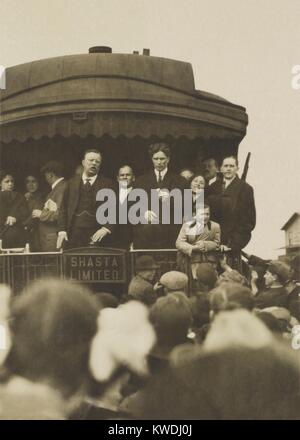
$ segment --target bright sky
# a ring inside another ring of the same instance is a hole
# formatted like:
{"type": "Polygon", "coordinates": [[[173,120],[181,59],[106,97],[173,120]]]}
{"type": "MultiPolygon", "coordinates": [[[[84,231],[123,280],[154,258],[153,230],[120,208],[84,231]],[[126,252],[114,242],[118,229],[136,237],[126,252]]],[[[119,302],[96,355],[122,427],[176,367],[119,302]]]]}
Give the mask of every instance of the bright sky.
{"type": "Polygon", "coordinates": [[[127,53],[149,47],[152,55],[192,62],[194,71],[196,88],[218,94],[231,101],[246,106],[249,117],[248,134],[240,145],[239,155],[242,166],[248,151],[252,152],[248,181],[255,188],[258,221],[252,240],[247,250],[266,258],[285,253],[276,249],[284,245],[284,236],[280,229],[287,219],[296,211],[300,211],[299,195],[300,143],[300,90],[292,90],[291,83],[293,66],[300,63],[300,0],[88,0],[0,0],[0,64],[6,67],[38,59],[69,54],[84,53],[93,45],[107,45],[112,47],[114,52],[127,53]]]}

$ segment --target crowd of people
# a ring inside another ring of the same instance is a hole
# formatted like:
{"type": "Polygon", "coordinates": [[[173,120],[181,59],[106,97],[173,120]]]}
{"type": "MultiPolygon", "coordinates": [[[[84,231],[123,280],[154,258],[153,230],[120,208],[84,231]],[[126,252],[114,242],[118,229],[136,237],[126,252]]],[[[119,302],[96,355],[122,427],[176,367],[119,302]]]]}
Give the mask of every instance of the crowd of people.
{"type": "Polygon", "coordinates": [[[67,280],[49,279],[38,280],[27,286],[21,294],[16,296],[4,284],[0,288],[0,419],[129,420],[152,419],[172,420],[203,419],[299,419],[300,387],[300,256],[295,257],[290,266],[283,262],[262,260],[257,257],[245,254],[251,269],[250,280],[229,266],[226,258],[222,258],[218,272],[210,262],[202,262],[197,265],[192,285],[187,275],[179,271],[170,271],[159,276],[158,265],[150,255],[143,255],[138,258],[136,275],[131,279],[127,294],[119,298],[107,292],[91,292],[85,287],[67,280]]]}

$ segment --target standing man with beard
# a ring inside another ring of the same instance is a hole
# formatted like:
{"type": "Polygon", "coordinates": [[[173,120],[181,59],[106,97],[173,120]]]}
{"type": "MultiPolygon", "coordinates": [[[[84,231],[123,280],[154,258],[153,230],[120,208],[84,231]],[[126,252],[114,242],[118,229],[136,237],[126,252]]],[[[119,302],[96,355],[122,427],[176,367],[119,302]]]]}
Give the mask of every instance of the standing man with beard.
{"type": "Polygon", "coordinates": [[[64,241],[68,241],[68,248],[84,247],[93,244],[100,243],[108,246],[111,242],[110,237],[114,228],[113,224],[98,225],[96,217],[96,212],[98,208],[103,202],[96,201],[97,192],[102,189],[112,189],[116,194],[116,188],[113,181],[101,175],[100,170],[102,159],[101,153],[97,150],[91,149],[86,151],[82,162],[83,168],[82,174],[77,174],[68,182],[62,207],[58,220],[58,234],[57,247],[60,248],[64,241]]]}

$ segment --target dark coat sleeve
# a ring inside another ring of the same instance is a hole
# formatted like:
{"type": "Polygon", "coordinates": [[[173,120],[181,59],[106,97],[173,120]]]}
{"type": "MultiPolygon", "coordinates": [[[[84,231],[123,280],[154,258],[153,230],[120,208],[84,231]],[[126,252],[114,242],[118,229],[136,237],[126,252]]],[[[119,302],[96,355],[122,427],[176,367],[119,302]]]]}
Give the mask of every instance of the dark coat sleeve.
{"type": "Polygon", "coordinates": [[[247,245],[250,240],[251,236],[251,232],[254,228],[256,223],[256,210],[255,206],[253,189],[250,185],[246,184],[241,188],[238,198],[234,212],[233,216],[234,222],[234,227],[231,232],[229,239],[228,244],[233,250],[241,250],[247,245]]]}
{"type": "Polygon", "coordinates": [[[50,195],[49,199],[52,199],[54,203],[55,202],[57,206],[57,210],[55,211],[50,211],[49,209],[43,208],[42,211],[40,218],[40,222],[48,223],[49,224],[54,224],[54,222],[57,226],[57,221],[63,200],[64,194],[64,192],[66,188],[66,182],[62,180],[55,189],[50,195]]]}
{"type": "MultiPolygon", "coordinates": [[[[117,205],[118,203],[118,191],[117,184],[112,180],[108,178],[102,177],[102,185],[100,189],[99,187],[100,190],[105,188],[106,189],[112,189],[116,197],[115,200],[116,204],[115,208],[116,212],[117,215],[118,213],[117,205]]],[[[99,224],[99,230],[102,226],[108,229],[112,234],[116,228],[116,224],[113,224],[107,223],[103,225],[99,224]]],[[[98,208],[104,202],[97,202],[96,211],[98,208]]]]}
{"type": "Polygon", "coordinates": [[[27,218],[23,223],[25,227],[31,228],[38,223],[39,220],[35,218],[34,220],[32,217],[32,213],[34,209],[42,210],[44,205],[44,203],[45,195],[37,191],[32,198],[26,201],[28,209],[29,215],[27,218]]]}
{"type": "Polygon", "coordinates": [[[64,190],[62,199],[59,212],[58,211],[57,226],[58,232],[63,231],[67,231],[68,225],[67,219],[68,213],[69,191],[70,193],[70,182],[67,182],[64,190]]]}
{"type": "Polygon", "coordinates": [[[17,223],[21,223],[23,224],[27,219],[29,215],[29,211],[27,203],[25,198],[22,194],[18,193],[15,193],[15,198],[9,213],[8,215],[16,218],[17,222],[17,223]]]}
{"type": "Polygon", "coordinates": [[[266,267],[267,265],[271,260],[262,259],[262,258],[255,255],[250,255],[243,251],[242,250],[242,255],[248,260],[248,264],[252,266],[257,266],[266,267]]]}
{"type": "Polygon", "coordinates": [[[10,205],[9,192],[7,191],[0,191],[0,228],[5,224],[7,217],[9,214],[10,205]]]}

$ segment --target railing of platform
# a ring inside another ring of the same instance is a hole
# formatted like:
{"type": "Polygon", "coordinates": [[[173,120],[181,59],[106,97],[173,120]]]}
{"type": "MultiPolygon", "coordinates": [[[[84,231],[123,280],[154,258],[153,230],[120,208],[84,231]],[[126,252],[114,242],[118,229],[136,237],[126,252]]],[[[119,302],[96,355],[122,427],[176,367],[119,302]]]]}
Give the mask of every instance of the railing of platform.
{"type": "MultiPolygon", "coordinates": [[[[54,276],[57,277],[68,278],[65,261],[68,252],[26,252],[24,248],[22,253],[20,248],[16,250],[10,249],[0,249],[0,283],[5,283],[10,285],[15,292],[19,292],[26,284],[38,278],[54,276]]],[[[136,259],[140,256],[147,254],[152,256],[159,266],[158,273],[158,277],[168,271],[177,269],[177,249],[138,249],[128,251],[126,260],[129,267],[125,267],[127,276],[120,282],[127,286],[131,278],[135,275],[136,259]]],[[[108,280],[99,279],[99,284],[105,284],[108,280]]],[[[91,248],[91,256],[95,250],[91,248]]],[[[82,253],[78,253],[78,257],[82,257],[82,253]]],[[[102,252],[105,254],[105,247],[102,252]]],[[[89,252],[84,255],[89,256],[89,252]]]]}
{"type": "Polygon", "coordinates": [[[13,291],[18,292],[29,282],[42,277],[62,277],[63,273],[62,264],[62,252],[44,253],[12,253],[0,254],[0,282],[8,284],[12,287],[13,291]]]}
{"type": "MultiPolygon", "coordinates": [[[[52,277],[70,278],[70,271],[66,262],[68,257],[77,256],[81,259],[84,254],[86,257],[95,256],[95,247],[90,249],[83,249],[77,253],[72,251],[48,252],[28,252],[28,248],[16,249],[2,249],[0,242],[0,283],[4,283],[11,286],[14,292],[18,292],[28,283],[39,278],[52,277]]],[[[98,284],[121,284],[127,287],[131,278],[136,274],[136,261],[139,256],[145,255],[151,255],[159,266],[158,273],[158,278],[167,271],[176,270],[180,270],[186,273],[189,277],[189,291],[192,286],[192,277],[189,265],[189,257],[181,258],[181,264],[179,269],[177,262],[177,249],[132,249],[128,251],[115,248],[116,256],[120,257],[120,251],[124,254],[124,258],[117,260],[122,261],[120,269],[123,274],[121,278],[113,279],[101,278],[101,273],[106,273],[96,268],[90,277],[83,278],[78,275],[78,279],[72,275],[71,280],[75,281],[98,284]]],[[[238,256],[230,260],[231,266],[243,273],[242,259],[238,256]]],[[[103,257],[107,256],[107,250],[111,253],[115,249],[102,248],[103,252],[103,257]]],[[[101,248],[97,247],[99,255],[101,255],[101,248]]],[[[85,268],[89,270],[89,266],[85,268]]]]}

